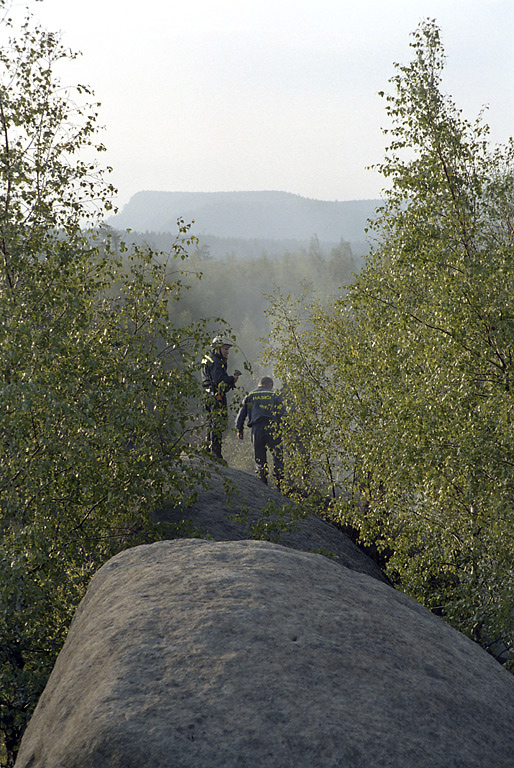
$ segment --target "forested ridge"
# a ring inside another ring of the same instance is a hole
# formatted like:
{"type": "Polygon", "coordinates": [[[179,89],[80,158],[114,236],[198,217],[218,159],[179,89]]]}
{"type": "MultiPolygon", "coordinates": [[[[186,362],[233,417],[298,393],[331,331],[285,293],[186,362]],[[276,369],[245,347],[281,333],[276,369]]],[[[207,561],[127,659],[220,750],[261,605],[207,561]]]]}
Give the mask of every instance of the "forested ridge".
{"type": "Polygon", "coordinates": [[[114,192],[102,167],[81,160],[84,147],[104,150],[96,135],[97,105],[89,88],[64,89],[53,69],[71,55],[57,37],[30,20],[19,29],[5,18],[12,40],[0,51],[0,293],[0,449],[1,453],[0,516],[0,762],[12,768],[20,739],[66,635],[69,622],[93,574],[109,557],[130,546],[160,538],[150,513],[169,501],[186,504],[198,483],[209,481],[202,445],[205,423],[198,365],[215,332],[234,335],[230,367],[248,364],[232,404],[266,371],[285,389],[288,414],[283,430],[287,461],[284,491],[377,550],[392,581],[512,668],[514,597],[514,459],[512,375],[514,341],[513,284],[514,146],[490,147],[485,123],[467,121],[440,87],[445,54],[436,22],[424,21],[412,37],[413,61],[396,67],[390,94],[383,92],[391,144],[380,168],[389,188],[370,228],[370,251],[363,266],[345,238],[328,247],[310,231],[307,245],[275,255],[210,257],[187,218],[177,221],[175,236],[154,244],[146,234],[138,239],[106,223],[114,192]]]}
{"type": "Polygon", "coordinates": [[[380,201],[375,200],[325,201],[305,198],[291,193],[269,191],[241,192],[172,192],[142,191],[135,194],[119,213],[106,219],[108,224],[117,229],[159,233],[173,231],[177,217],[195,221],[197,235],[227,238],[307,241],[315,234],[321,241],[337,243],[342,239],[352,242],[361,242],[365,240],[364,232],[369,218],[373,215],[380,201]]]}

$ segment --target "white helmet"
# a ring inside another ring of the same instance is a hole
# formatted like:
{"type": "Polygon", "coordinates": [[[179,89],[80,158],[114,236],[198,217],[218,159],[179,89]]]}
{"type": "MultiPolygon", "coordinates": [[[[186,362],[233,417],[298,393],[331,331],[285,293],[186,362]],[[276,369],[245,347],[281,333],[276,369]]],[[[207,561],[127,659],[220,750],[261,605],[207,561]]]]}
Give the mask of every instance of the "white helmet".
{"type": "Polygon", "coordinates": [[[220,335],[216,335],[213,339],[211,343],[212,348],[215,349],[219,349],[220,347],[225,345],[231,347],[234,345],[231,341],[226,340],[226,338],[220,335]]]}

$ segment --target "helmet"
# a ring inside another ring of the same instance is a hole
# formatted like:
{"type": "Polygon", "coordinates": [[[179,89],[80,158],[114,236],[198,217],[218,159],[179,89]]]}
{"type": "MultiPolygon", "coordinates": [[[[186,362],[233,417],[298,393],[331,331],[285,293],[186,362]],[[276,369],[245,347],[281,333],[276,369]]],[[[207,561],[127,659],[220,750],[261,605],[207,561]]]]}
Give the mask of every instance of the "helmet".
{"type": "Polygon", "coordinates": [[[211,345],[213,349],[217,349],[225,345],[231,347],[233,346],[233,342],[229,341],[224,337],[220,335],[218,335],[213,338],[211,345]]]}

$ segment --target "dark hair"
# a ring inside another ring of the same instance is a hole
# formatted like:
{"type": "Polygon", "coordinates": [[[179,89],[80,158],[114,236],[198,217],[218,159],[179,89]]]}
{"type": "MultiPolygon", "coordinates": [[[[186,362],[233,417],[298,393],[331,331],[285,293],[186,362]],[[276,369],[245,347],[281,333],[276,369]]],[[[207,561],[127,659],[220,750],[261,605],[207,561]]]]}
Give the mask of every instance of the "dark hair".
{"type": "Polygon", "coordinates": [[[268,388],[273,388],[273,383],[274,385],[273,379],[268,376],[263,376],[260,380],[259,382],[259,386],[264,386],[268,388]]]}

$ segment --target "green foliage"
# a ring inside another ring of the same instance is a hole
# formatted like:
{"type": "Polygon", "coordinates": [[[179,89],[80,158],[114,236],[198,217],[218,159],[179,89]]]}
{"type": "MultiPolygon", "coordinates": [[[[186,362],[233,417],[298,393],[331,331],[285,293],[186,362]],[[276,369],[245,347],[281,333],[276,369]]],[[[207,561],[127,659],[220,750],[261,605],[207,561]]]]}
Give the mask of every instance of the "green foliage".
{"type": "Polygon", "coordinates": [[[281,543],[283,534],[293,532],[298,529],[298,521],[304,517],[303,511],[298,507],[290,503],[278,505],[270,500],[259,512],[257,517],[253,516],[247,508],[243,507],[239,513],[232,516],[235,522],[243,522],[247,527],[251,539],[268,541],[275,543],[281,543]]]}
{"type": "Polygon", "coordinates": [[[373,543],[387,555],[389,575],[404,589],[489,649],[513,648],[514,587],[512,557],[514,541],[514,470],[513,409],[511,385],[514,343],[513,289],[514,285],[513,234],[514,145],[492,149],[487,142],[488,129],[479,121],[470,125],[440,89],[444,54],[437,25],[426,20],[413,35],[414,59],[410,65],[397,67],[393,95],[385,96],[392,140],[381,170],[392,186],[372,230],[376,240],[366,268],[335,306],[296,305],[285,297],[274,297],[269,353],[298,406],[294,414],[304,442],[294,483],[301,468],[333,495],[332,513],[358,530],[362,543],[373,543]]]}
{"type": "Polygon", "coordinates": [[[179,263],[191,238],[183,221],[167,256],[140,249],[128,255],[120,242],[114,248],[95,225],[110,206],[111,188],[93,162],[83,160],[83,150],[103,149],[94,144],[96,105],[78,103],[90,95],[87,88],[63,89],[53,69],[70,55],[55,36],[42,30],[29,19],[0,52],[0,449],[2,468],[0,479],[0,729],[6,765],[12,765],[19,740],[64,639],[72,615],[94,571],[121,548],[152,539],[151,511],[171,497],[180,499],[203,472],[190,461],[196,426],[189,420],[198,396],[196,369],[207,337],[202,323],[178,327],[169,319],[169,304],[176,306],[183,287],[179,263]]]}

